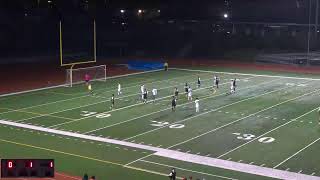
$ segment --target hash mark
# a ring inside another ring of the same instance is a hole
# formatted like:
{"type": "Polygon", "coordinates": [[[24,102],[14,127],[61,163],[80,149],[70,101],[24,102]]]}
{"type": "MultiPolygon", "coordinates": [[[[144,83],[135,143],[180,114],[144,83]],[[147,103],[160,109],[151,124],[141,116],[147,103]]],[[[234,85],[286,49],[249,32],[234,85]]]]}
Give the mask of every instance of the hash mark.
{"type": "Polygon", "coordinates": [[[263,167],[266,166],[264,165],[266,164],[263,164],[259,166],[263,167]]]}
{"type": "Polygon", "coordinates": [[[229,158],[227,159],[228,161],[232,159],[233,158],[229,158]]]}
{"type": "Polygon", "coordinates": [[[253,162],[248,163],[251,165],[255,163],[253,162]]]}
{"type": "Polygon", "coordinates": [[[314,171],[311,175],[311,176],[315,175],[315,173],[314,171]]]}
{"type": "Polygon", "coordinates": [[[289,171],[290,169],[291,168],[287,168],[286,171],[289,171]]]}
{"type": "Polygon", "coordinates": [[[301,170],[297,173],[301,173],[303,171],[301,170]]]}

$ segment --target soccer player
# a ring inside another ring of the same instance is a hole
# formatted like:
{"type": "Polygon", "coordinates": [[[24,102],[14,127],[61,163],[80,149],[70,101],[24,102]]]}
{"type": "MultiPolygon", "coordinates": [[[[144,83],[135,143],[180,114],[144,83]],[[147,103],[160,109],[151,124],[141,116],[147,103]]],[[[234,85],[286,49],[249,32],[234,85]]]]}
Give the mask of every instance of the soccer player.
{"type": "Polygon", "coordinates": [[[188,94],[188,90],[189,88],[188,83],[185,83],[185,87],[184,85],[185,90],[186,98],[188,94]]]}
{"type": "Polygon", "coordinates": [[[147,96],[148,92],[146,88],[145,87],[143,94],[143,101],[145,105],[147,102],[147,96]]]}
{"type": "Polygon", "coordinates": [[[155,102],[157,94],[157,89],[155,88],[152,89],[152,94],[153,102],[155,102]]]}
{"type": "Polygon", "coordinates": [[[177,87],[175,87],[174,94],[176,98],[177,100],[178,98],[179,91],[177,87]]]}
{"type": "Polygon", "coordinates": [[[220,78],[215,75],[214,78],[214,86],[218,89],[219,88],[219,84],[220,78]]]}
{"type": "Polygon", "coordinates": [[[175,111],[176,105],[176,101],[177,101],[175,97],[176,96],[172,96],[172,111],[175,111]]]}
{"type": "Polygon", "coordinates": [[[118,83],[118,96],[122,94],[121,89],[121,85],[122,84],[118,83]]]}
{"type": "Polygon", "coordinates": [[[92,87],[93,86],[89,83],[87,87],[88,89],[89,94],[94,95],[93,92],[92,87]]]}
{"type": "Polygon", "coordinates": [[[192,101],[192,89],[189,85],[188,92],[188,102],[189,100],[192,101]]]}
{"type": "Polygon", "coordinates": [[[231,80],[230,89],[230,94],[233,94],[235,89],[234,86],[234,80],[231,80]]]}
{"type": "Polygon", "coordinates": [[[199,111],[199,107],[200,109],[199,104],[199,100],[200,99],[196,98],[195,103],[196,112],[198,113],[199,111]]]}
{"type": "Polygon", "coordinates": [[[168,63],[166,61],[164,64],[164,70],[167,71],[168,71],[168,63]]]}
{"type": "Polygon", "coordinates": [[[176,172],[174,168],[173,168],[170,173],[169,176],[170,180],[176,180],[176,172]]]}
{"type": "Polygon", "coordinates": [[[89,74],[86,73],[84,77],[87,87],[88,86],[91,78],[89,74]]]}
{"type": "Polygon", "coordinates": [[[233,81],[233,89],[234,87],[233,91],[235,92],[236,88],[236,77],[233,81]]]}
{"type": "Polygon", "coordinates": [[[144,99],[143,95],[144,96],[145,85],[141,85],[140,89],[141,91],[141,98],[142,102],[144,99]]]}
{"type": "Polygon", "coordinates": [[[198,75],[197,83],[199,89],[201,85],[201,80],[199,76],[198,75]]]}
{"type": "Polygon", "coordinates": [[[114,108],[115,100],[114,94],[112,94],[111,101],[111,105],[110,109],[113,109],[114,108]]]}

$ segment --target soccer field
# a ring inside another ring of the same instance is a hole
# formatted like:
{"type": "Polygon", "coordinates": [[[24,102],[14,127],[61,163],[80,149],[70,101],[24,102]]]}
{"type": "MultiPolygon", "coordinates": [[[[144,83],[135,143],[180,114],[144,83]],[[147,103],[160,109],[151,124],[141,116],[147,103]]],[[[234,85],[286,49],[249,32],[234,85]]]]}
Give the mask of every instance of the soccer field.
{"type": "Polygon", "coordinates": [[[79,84],[72,87],[58,87],[5,96],[0,97],[0,158],[55,158],[57,171],[81,177],[85,173],[96,176],[100,180],[114,179],[149,180],[164,180],[172,168],[176,168],[179,178],[190,177],[208,180],[217,179],[305,179],[320,179],[320,158],[318,154],[320,147],[320,131],[318,110],[320,99],[320,77],[310,75],[239,71],[214,71],[213,67],[199,69],[171,69],[167,72],[157,71],[111,78],[106,81],[96,81],[92,83],[94,95],[89,94],[84,84],[79,84]],[[151,102],[151,95],[147,104],[141,102],[140,87],[143,83],[150,92],[154,88],[158,88],[158,96],[155,102],[151,102]],[[196,113],[194,101],[188,101],[184,93],[184,86],[187,81],[193,89],[193,98],[200,98],[200,112],[196,113]],[[175,86],[180,91],[175,112],[171,111],[171,101],[175,86]],[[237,78],[237,87],[235,94],[227,94],[230,90],[230,80],[237,78]],[[213,75],[218,75],[221,79],[219,88],[212,90],[213,75]],[[114,109],[110,109],[112,93],[116,96],[114,109]],[[122,95],[117,96],[117,83],[122,84],[122,95]],[[202,79],[201,88],[197,87],[196,81],[198,76],[202,79]]]}

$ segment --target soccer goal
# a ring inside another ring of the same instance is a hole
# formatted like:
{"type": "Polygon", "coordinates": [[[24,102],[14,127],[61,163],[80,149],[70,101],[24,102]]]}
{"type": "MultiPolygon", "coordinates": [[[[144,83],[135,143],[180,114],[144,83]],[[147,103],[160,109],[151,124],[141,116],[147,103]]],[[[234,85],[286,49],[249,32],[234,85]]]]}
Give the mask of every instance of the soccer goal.
{"type": "Polygon", "coordinates": [[[106,65],[100,65],[98,66],[94,66],[82,68],[77,68],[75,69],[71,67],[71,68],[66,70],[66,85],[70,87],[71,87],[75,84],[77,84],[85,82],[85,77],[87,74],[90,78],[90,81],[106,81],[107,75],[106,65]]]}

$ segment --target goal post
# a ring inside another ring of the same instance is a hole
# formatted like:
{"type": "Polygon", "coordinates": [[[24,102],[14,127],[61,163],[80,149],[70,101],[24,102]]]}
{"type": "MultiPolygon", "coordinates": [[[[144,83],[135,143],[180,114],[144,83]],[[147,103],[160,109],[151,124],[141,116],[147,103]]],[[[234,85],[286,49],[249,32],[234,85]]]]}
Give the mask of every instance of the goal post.
{"type": "Polygon", "coordinates": [[[89,75],[90,79],[90,81],[106,81],[107,77],[107,70],[106,65],[100,65],[96,66],[87,67],[79,68],[75,68],[72,65],[70,69],[66,69],[66,85],[70,87],[71,87],[76,84],[84,83],[85,81],[85,76],[88,75],[89,75]]]}

